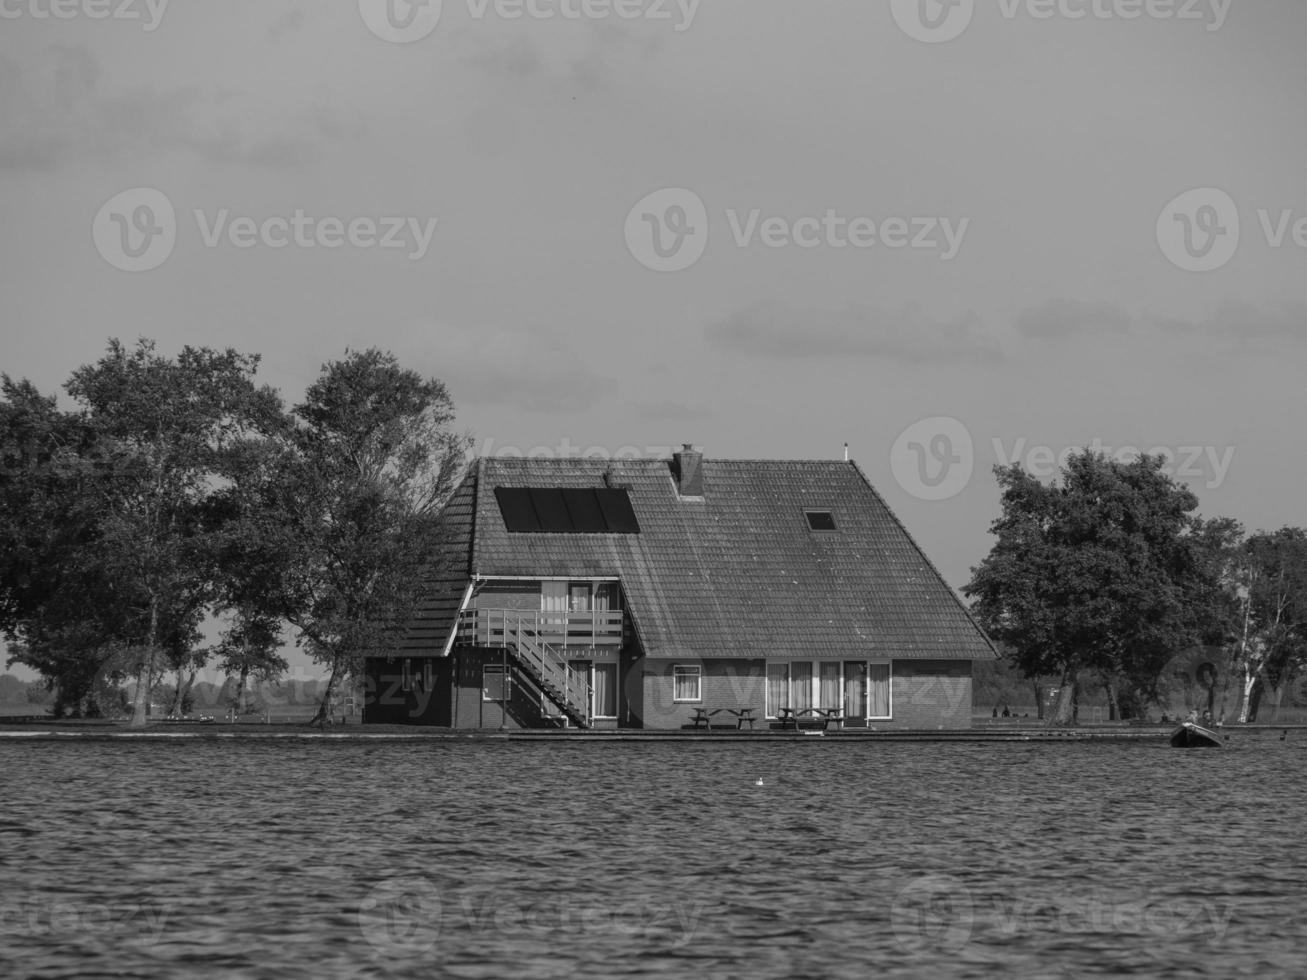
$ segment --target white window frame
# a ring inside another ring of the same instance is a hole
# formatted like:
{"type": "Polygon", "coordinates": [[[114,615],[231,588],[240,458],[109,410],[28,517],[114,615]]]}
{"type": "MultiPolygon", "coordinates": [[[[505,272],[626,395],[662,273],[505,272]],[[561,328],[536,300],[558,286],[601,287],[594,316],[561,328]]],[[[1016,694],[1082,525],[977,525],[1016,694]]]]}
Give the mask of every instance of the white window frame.
{"type": "Polygon", "coordinates": [[[615,660],[591,660],[589,669],[590,675],[589,682],[591,703],[590,708],[592,717],[596,719],[613,720],[619,716],[620,706],[620,667],[615,660]],[[595,683],[596,674],[601,666],[613,668],[614,685],[613,692],[613,714],[599,714],[598,709],[598,693],[595,683]]]}
{"type": "Polygon", "coordinates": [[[868,668],[868,680],[866,686],[867,703],[864,708],[867,712],[866,717],[868,721],[883,721],[892,720],[894,715],[893,672],[892,660],[886,659],[869,659],[866,661],[868,668]],[[889,713],[885,715],[871,715],[870,681],[869,676],[871,666],[883,666],[887,668],[888,674],[887,678],[888,704],[889,713]]]}
{"type": "Polygon", "coordinates": [[[678,664],[673,666],[672,670],[673,686],[673,703],[680,704],[686,704],[703,703],[703,670],[701,665],[678,664]],[[695,679],[696,696],[692,698],[677,697],[678,680],[683,677],[695,679]]]}
{"type": "MultiPolygon", "coordinates": [[[[863,718],[867,721],[887,721],[893,719],[893,669],[891,660],[870,658],[862,661],[850,657],[848,662],[862,662],[868,666],[868,672],[864,691],[863,718]],[[885,666],[888,670],[887,682],[889,713],[885,715],[871,715],[870,680],[870,670],[871,666],[885,666]]],[[[800,658],[766,660],[763,678],[765,705],[765,717],[772,720],[779,718],[778,707],[771,704],[769,676],[772,667],[779,665],[785,668],[787,689],[789,693],[789,702],[794,703],[792,665],[797,662],[810,664],[812,668],[810,682],[812,686],[809,700],[814,706],[821,707],[820,698],[821,689],[820,684],[821,664],[832,662],[816,659],[800,658]]],[[[839,679],[842,706],[846,689],[845,659],[839,661],[839,679]]]]}

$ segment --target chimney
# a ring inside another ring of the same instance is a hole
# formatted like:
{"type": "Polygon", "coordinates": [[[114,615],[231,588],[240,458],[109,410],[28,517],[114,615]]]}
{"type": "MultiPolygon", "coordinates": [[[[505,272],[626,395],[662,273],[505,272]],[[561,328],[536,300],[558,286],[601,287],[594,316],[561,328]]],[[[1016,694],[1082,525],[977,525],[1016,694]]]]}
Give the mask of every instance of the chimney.
{"type": "Polygon", "coordinates": [[[682,450],[673,454],[674,472],[677,482],[678,493],[682,497],[704,497],[704,483],[702,469],[702,453],[695,450],[692,444],[684,444],[682,450]]]}

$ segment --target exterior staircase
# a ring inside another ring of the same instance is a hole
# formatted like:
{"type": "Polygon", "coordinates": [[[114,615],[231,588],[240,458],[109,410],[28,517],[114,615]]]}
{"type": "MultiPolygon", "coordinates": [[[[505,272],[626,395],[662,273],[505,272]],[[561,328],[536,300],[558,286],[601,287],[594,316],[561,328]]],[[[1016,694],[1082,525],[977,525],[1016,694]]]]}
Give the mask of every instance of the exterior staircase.
{"type": "Polygon", "coordinates": [[[568,637],[567,614],[543,614],[505,610],[465,610],[460,616],[459,639],[477,647],[503,649],[510,653],[518,670],[527,677],[542,695],[542,712],[548,716],[561,717],[578,727],[587,728],[591,725],[590,709],[591,695],[589,682],[574,677],[563,654],[550,643],[546,637],[568,637]],[[545,701],[557,710],[551,711],[545,701]]]}

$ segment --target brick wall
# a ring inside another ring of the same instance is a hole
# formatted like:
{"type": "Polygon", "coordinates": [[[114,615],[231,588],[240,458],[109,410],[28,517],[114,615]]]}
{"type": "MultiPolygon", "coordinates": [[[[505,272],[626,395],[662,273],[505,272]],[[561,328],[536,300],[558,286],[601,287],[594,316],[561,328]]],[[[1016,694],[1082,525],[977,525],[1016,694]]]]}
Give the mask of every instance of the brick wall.
{"type": "MultiPolygon", "coordinates": [[[[702,701],[694,703],[675,703],[674,696],[673,666],[679,663],[691,664],[697,661],[647,660],[637,660],[626,683],[631,686],[638,676],[643,704],[639,716],[645,729],[679,729],[691,722],[696,706],[711,711],[724,708],[754,707],[758,728],[765,728],[765,660],[705,660],[696,662],[703,668],[702,701]]],[[[868,726],[877,729],[965,729],[971,727],[972,684],[970,661],[918,661],[902,660],[893,662],[892,677],[893,719],[872,721],[868,726]]],[[[713,719],[714,724],[731,724],[735,720],[724,712],[713,719]]]]}
{"type": "Polygon", "coordinates": [[[972,691],[971,661],[937,661],[895,660],[892,669],[893,722],[871,721],[870,727],[878,729],[966,729],[971,727],[972,691]]]}
{"type": "MultiPolygon", "coordinates": [[[[689,660],[681,661],[640,659],[633,664],[632,678],[638,677],[642,687],[643,728],[657,730],[678,729],[691,722],[696,706],[711,711],[719,709],[753,707],[761,729],[765,697],[765,660],[689,660]],[[674,697],[673,667],[680,664],[701,666],[703,672],[701,683],[702,700],[694,703],[675,703],[674,697]]],[[[713,719],[715,724],[734,724],[734,718],[723,712],[713,719]]]]}

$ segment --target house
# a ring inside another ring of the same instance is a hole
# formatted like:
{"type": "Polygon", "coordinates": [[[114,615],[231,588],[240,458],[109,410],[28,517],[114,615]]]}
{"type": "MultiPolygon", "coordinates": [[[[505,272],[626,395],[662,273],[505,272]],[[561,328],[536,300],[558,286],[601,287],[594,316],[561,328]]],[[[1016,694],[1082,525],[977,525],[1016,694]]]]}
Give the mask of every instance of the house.
{"type": "Polygon", "coordinates": [[[747,461],[707,459],[689,446],[665,460],[478,459],[442,512],[445,536],[430,594],[401,648],[367,658],[365,722],[483,729],[548,727],[680,729],[695,722],[739,726],[736,714],[750,708],[757,728],[777,727],[793,712],[818,722],[817,708],[846,728],[949,729],[970,727],[972,662],[997,657],[992,645],[856,464],[845,461],[747,461]]]}

